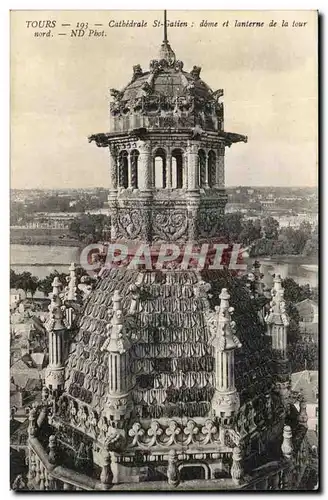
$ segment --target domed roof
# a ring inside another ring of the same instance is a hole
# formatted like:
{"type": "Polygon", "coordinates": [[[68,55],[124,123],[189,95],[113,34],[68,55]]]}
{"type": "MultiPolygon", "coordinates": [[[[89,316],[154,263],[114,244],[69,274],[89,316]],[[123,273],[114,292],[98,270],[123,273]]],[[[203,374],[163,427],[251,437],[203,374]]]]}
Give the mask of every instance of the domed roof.
{"type": "Polygon", "coordinates": [[[163,40],[158,59],[150,61],[149,71],[143,71],[140,65],[134,65],[132,79],[126,87],[121,91],[114,89],[110,90],[113,100],[110,106],[113,128],[121,131],[137,127],[158,128],[168,126],[182,127],[199,125],[205,130],[221,130],[223,125],[223,103],[219,101],[223,94],[222,90],[213,91],[200,77],[201,68],[195,65],[190,72],[185,71],[183,62],[177,59],[167,40],[163,40]],[[157,121],[153,119],[156,112],[161,119],[157,121]]]}
{"type": "Polygon", "coordinates": [[[135,411],[140,418],[156,418],[160,416],[205,416],[209,414],[211,400],[215,391],[213,351],[210,345],[206,314],[210,306],[218,305],[221,286],[227,286],[232,292],[232,303],[235,308],[236,331],[243,347],[236,352],[236,386],[242,402],[253,399],[257,394],[266,394],[271,386],[270,352],[253,304],[248,293],[238,280],[224,275],[220,272],[204,272],[201,277],[197,271],[176,272],[172,271],[141,272],[123,269],[105,270],[98,285],[89,297],[79,322],[79,330],[71,346],[66,368],[65,393],[102,414],[108,393],[108,352],[104,348],[108,333],[107,326],[111,320],[113,292],[118,291],[122,298],[124,320],[129,320],[129,309],[132,293],[131,285],[142,282],[144,296],[141,301],[142,306],[134,321],[130,322],[131,328],[139,337],[133,348],[133,364],[131,368],[136,377],[136,384],[132,392],[135,411]],[[206,282],[211,284],[211,305],[202,291],[206,282]]]}

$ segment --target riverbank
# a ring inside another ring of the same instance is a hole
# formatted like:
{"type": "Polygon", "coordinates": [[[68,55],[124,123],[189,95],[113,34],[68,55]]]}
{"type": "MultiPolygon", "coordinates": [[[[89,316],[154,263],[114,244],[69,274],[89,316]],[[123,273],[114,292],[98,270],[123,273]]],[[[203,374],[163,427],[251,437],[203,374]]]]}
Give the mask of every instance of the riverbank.
{"type": "Polygon", "coordinates": [[[65,238],[59,239],[54,237],[52,238],[47,237],[43,238],[27,237],[18,237],[10,237],[10,244],[29,245],[27,246],[33,245],[40,246],[38,245],[47,246],[60,246],[79,247],[83,247],[86,245],[82,242],[77,241],[79,240],[65,238]]]}
{"type": "Polygon", "coordinates": [[[76,239],[72,238],[67,234],[67,230],[58,228],[54,229],[32,229],[14,228],[10,228],[10,244],[27,245],[35,245],[58,246],[81,247],[85,246],[85,244],[76,239]]]}

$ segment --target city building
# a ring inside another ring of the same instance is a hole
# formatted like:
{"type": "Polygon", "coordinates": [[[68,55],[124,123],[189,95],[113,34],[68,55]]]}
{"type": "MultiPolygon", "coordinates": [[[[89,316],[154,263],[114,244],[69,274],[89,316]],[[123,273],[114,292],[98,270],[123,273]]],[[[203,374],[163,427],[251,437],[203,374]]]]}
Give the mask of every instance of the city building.
{"type": "MultiPolygon", "coordinates": [[[[29,411],[29,489],[44,490],[209,490],[290,490],[299,488],[307,465],[306,424],[295,406],[290,404],[290,375],[286,349],[288,323],[280,277],[275,277],[269,310],[262,322],[259,313],[263,306],[260,278],[255,272],[249,290],[238,277],[220,270],[171,268],[137,269],[103,269],[96,287],[80,308],[77,279],[72,265],[67,288],[55,279],[46,327],[49,338],[49,362],[46,372],[41,404],[29,411]]],[[[110,180],[108,202],[111,213],[111,239],[135,247],[145,242],[151,245],[156,256],[156,244],[174,242],[181,246],[212,242],[219,236],[219,224],[227,199],[224,186],[224,149],[248,138],[224,130],[222,90],[212,91],[200,77],[201,68],[196,66],[188,73],[169,45],[166,28],[158,59],[151,61],[149,71],[134,65],[132,79],[122,92],[112,89],[111,132],[91,136],[89,140],[108,149],[110,180]]]]}
{"type": "Polygon", "coordinates": [[[319,402],[318,397],[318,371],[305,370],[301,372],[292,373],[291,378],[292,385],[291,387],[293,392],[300,393],[306,404],[306,411],[308,419],[307,421],[308,429],[316,432],[317,435],[318,431],[319,402]]]}

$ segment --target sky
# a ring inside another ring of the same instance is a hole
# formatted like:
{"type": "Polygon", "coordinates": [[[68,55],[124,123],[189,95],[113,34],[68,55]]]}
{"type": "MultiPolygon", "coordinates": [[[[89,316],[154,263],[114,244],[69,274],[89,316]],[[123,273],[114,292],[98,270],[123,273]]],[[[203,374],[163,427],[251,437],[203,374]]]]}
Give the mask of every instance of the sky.
{"type": "MultiPolygon", "coordinates": [[[[122,89],[131,79],[133,65],[140,64],[145,71],[149,69],[149,61],[156,58],[163,38],[162,27],[152,27],[154,20],[163,20],[162,11],[13,11],[11,15],[11,187],[16,189],[105,187],[109,186],[108,171],[108,151],[87,142],[90,134],[109,131],[109,88],[122,89]],[[70,37],[70,30],[82,22],[88,23],[88,28],[95,29],[95,24],[103,24],[99,31],[105,29],[106,37],[70,37]],[[50,31],[50,37],[35,37],[33,32],[38,31],[26,22],[44,20],[56,21],[56,27],[50,31]],[[109,20],[123,20],[148,21],[147,28],[108,28],[109,20]],[[69,23],[72,27],[61,27],[69,23]]],[[[168,21],[185,21],[190,25],[186,28],[168,28],[168,38],[177,58],[184,62],[184,69],[190,71],[194,65],[202,66],[201,77],[213,90],[224,88],[225,130],[248,135],[248,143],[235,144],[226,149],[226,185],[277,186],[317,186],[317,19],[315,11],[169,11],[168,21]],[[234,27],[236,21],[264,21],[265,27],[234,27]],[[218,22],[218,28],[199,27],[202,20],[218,22]],[[293,27],[293,21],[308,23],[304,26],[293,27]],[[270,20],[277,22],[277,27],[269,27],[270,20]],[[229,27],[221,26],[229,20],[229,27]],[[283,20],[289,24],[282,27],[283,20]]]]}

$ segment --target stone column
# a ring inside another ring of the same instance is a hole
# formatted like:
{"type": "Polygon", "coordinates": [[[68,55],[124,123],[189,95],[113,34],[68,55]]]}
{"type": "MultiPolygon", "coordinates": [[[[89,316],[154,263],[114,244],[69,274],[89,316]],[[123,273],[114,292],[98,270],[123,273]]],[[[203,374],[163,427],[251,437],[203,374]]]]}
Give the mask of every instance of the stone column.
{"type": "Polygon", "coordinates": [[[209,161],[209,157],[208,153],[205,152],[205,183],[205,188],[209,188],[209,167],[210,169],[209,161]]]}
{"type": "Polygon", "coordinates": [[[169,152],[166,159],[166,188],[168,189],[172,189],[172,156],[170,152],[169,152]]]}
{"type": "Polygon", "coordinates": [[[231,468],[231,475],[233,482],[238,486],[241,482],[243,477],[242,460],[242,456],[241,449],[237,446],[233,448],[233,460],[231,468]]]}
{"type": "Polygon", "coordinates": [[[151,190],[153,186],[152,177],[153,179],[152,170],[152,163],[150,143],[149,142],[139,141],[137,144],[137,148],[139,152],[138,168],[139,172],[138,178],[139,190],[144,191],[151,190]]]}
{"type": "Polygon", "coordinates": [[[168,484],[173,486],[177,486],[179,482],[179,477],[177,465],[177,455],[175,450],[171,450],[169,453],[168,461],[167,476],[168,480],[168,484]]]}
{"type": "Polygon", "coordinates": [[[183,161],[183,188],[186,189],[188,188],[188,154],[185,152],[182,157],[183,161]]]}
{"type": "Polygon", "coordinates": [[[103,489],[108,490],[112,482],[112,478],[111,467],[110,468],[111,461],[110,452],[108,448],[109,447],[105,445],[103,450],[102,451],[102,460],[101,469],[100,480],[103,486],[103,489]]]}
{"type": "Polygon", "coordinates": [[[188,163],[188,191],[194,191],[199,189],[198,180],[198,144],[191,140],[188,145],[187,151],[188,163]]]}
{"type": "Polygon", "coordinates": [[[216,172],[215,187],[219,189],[224,189],[225,185],[225,168],[224,163],[225,147],[223,144],[218,148],[216,158],[216,172]]]}
{"type": "Polygon", "coordinates": [[[117,184],[118,178],[117,180],[118,174],[117,163],[117,159],[113,149],[109,147],[109,191],[116,191],[117,189],[117,184]]]}

